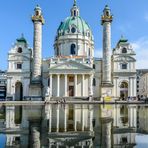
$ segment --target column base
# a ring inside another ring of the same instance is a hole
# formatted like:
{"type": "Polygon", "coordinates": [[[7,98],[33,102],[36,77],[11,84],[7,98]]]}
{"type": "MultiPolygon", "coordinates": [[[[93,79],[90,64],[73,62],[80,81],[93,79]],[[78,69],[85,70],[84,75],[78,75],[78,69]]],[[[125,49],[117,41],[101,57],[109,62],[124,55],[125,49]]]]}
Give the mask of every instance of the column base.
{"type": "Polygon", "coordinates": [[[101,88],[101,97],[108,97],[106,96],[111,97],[113,96],[113,84],[109,83],[102,83],[101,88]]]}
{"type": "Polygon", "coordinates": [[[31,100],[36,100],[34,101],[41,100],[42,100],[42,84],[40,83],[31,83],[29,87],[29,95],[31,98],[31,100]]]}
{"type": "Polygon", "coordinates": [[[104,81],[106,82],[102,82],[101,86],[104,87],[112,87],[115,86],[111,83],[113,82],[107,81],[109,82],[104,81]]]}

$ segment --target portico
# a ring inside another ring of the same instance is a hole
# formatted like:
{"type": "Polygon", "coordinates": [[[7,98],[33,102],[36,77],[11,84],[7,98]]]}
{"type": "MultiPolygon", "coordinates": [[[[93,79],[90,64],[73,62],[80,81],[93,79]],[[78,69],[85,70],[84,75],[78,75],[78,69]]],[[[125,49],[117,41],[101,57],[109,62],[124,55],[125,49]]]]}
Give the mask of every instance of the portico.
{"type": "Polygon", "coordinates": [[[57,74],[50,73],[49,76],[50,82],[49,87],[50,85],[51,95],[51,96],[60,97],[62,95],[64,97],[86,97],[93,94],[92,84],[93,78],[93,74],[85,73],[79,74],[81,73],[65,73],[61,74],[57,73],[57,74]]]}

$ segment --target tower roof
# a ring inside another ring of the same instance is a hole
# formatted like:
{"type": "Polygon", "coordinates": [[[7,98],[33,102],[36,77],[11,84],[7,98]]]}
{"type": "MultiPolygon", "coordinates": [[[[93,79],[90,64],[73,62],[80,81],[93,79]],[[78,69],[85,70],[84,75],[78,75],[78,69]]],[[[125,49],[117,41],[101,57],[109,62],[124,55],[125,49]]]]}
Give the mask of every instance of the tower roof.
{"type": "Polygon", "coordinates": [[[27,40],[25,39],[23,34],[22,33],[21,37],[16,39],[18,43],[19,42],[20,44],[20,42],[23,43],[27,43],[27,40]]]}
{"type": "Polygon", "coordinates": [[[119,41],[118,40],[118,44],[121,43],[127,43],[128,41],[128,39],[125,39],[122,34],[121,37],[119,41]]]}

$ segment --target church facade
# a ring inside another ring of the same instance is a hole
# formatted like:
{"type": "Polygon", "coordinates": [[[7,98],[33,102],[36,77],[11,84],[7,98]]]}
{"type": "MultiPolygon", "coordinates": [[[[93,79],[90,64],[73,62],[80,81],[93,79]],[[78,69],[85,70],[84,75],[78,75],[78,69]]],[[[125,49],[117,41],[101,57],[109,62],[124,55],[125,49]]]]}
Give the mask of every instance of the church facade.
{"type": "Polygon", "coordinates": [[[109,7],[105,6],[101,20],[101,24],[103,28],[103,42],[102,53],[103,57],[101,58],[94,57],[94,40],[92,32],[89,25],[81,18],[79,9],[75,0],[73,6],[71,9],[71,15],[64,20],[58,27],[54,43],[54,56],[47,59],[42,59],[42,28],[44,21],[41,8],[38,5],[34,10],[34,15],[32,16],[32,20],[34,27],[33,47],[32,49],[28,46],[27,41],[23,36],[17,39],[15,45],[13,45],[8,54],[7,84],[7,98],[11,98],[13,100],[22,100],[30,96],[32,100],[40,100],[50,95],[50,99],[60,97],[85,98],[90,97],[99,98],[107,96],[114,98],[123,98],[125,99],[129,96],[133,97],[136,96],[136,72],[135,63],[136,65],[135,53],[132,47],[128,41],[122,37],[112,51],[111,46],[111,25],[113,18],[109,7]]]}

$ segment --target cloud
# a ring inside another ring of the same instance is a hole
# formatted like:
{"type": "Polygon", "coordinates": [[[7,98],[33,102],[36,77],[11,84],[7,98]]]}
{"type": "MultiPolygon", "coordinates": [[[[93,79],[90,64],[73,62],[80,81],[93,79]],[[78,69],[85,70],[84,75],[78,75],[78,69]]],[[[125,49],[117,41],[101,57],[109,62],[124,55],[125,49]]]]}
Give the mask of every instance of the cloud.
{"type": "Polygon", "coordinates": [[[132,44],[134,51],[135,49],[137,62],[136,66],[137,64],[136,68],[139,69],[148,69],[148,38],[144,37],[143,37],[139,39],[138,40],[133,42],[132,44]]]}
{"type": "Polygon", "coordinates": [[[148,22],[148,13],[145,13],[144,18],[145,21],[148,22]]]}

